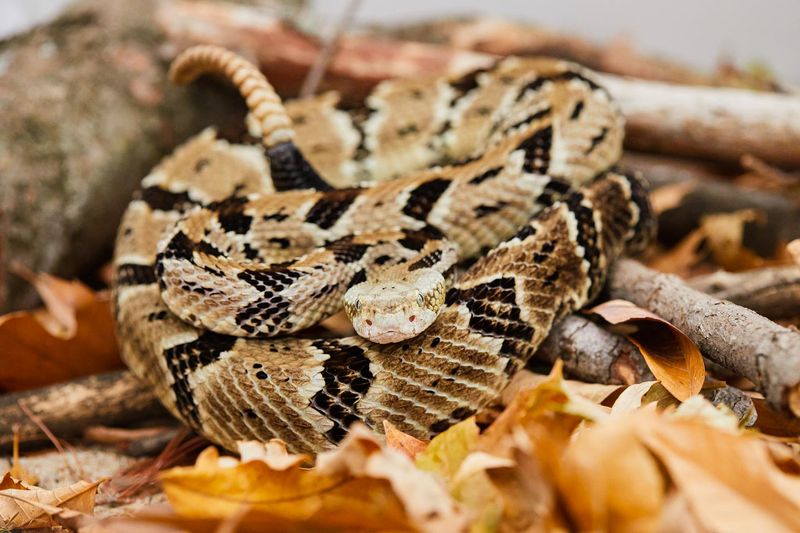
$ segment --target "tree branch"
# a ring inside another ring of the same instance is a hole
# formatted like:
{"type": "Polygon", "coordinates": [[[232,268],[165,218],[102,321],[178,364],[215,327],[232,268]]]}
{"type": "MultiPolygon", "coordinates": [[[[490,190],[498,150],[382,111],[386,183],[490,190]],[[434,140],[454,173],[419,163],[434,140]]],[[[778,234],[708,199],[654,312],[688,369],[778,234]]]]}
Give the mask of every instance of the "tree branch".
{"type": "Polygon", "coordinates": [[[633,260],[624,259],[613,265],[609,279],[609,290],[612,297],[628,300],[661,316],[683,331],[698,345],[705,357],[751,380],[774,408],[800,416],[800,332],[782,327],[750,310],[696,291],[675,276],[658,273],[633,260]]]}

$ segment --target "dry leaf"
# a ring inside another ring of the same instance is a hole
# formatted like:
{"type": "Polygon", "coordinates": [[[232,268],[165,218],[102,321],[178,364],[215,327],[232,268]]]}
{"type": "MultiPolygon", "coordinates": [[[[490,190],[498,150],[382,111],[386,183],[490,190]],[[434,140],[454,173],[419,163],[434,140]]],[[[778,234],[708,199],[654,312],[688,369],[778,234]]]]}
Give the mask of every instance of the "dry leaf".
{"type": "MultiPolygon", "coordinates": [[[[610,398],[616,395],[625,386],[596,383],[589,383],[576,380],[563,380],[569,390],[584,398],[598,404],[603,404],[610,398]]],[[[536,388],[550,378],[546,375],[534,373],[524,369],[515,374],[508,386],[502,391],[501,402],[505,405],[509,405],[517,396],[526,391],[536,388]]]]}
{"type": "Polygon", "coordinates": [[[39,387],[81,376],[110,371],[122,367],[114,332],[114,325],[108,295],[104,293],[95,294],[78,282],[69,282],[45,275],[36,275],[32,280],[48,305],[47,309],[41,309],[30,312],[16,312],[0,316],[0,346],[4,347],[0,354],[0,391],[16,391],[39,387]]]}
{"type": "Polygon", "coordinates": [[[474,417],[470,417],[436,436],[422,453],[418,454],[415,462],[417,467],[423,470],[435,472],[441,475],[447,480],[452,480],[460,467],[462,462],[477,445],[479,434],[479,429],[475,422],[474,417]]]}
{"type": "Polygon", "coordinates": [[[640,350],[648,366],[656,377],[670,393],[681,401],[700,392],[705,378],[705,370],[702,356],[698,348],[686,335],[664,319],[627,301],[613,299],[587,311],[596,314],[612,324],[623,327],[622,331],[640,350]]]}
{"type": "Polygon", "coordinates": [[[639,411],[634,415],[595,425],[580,432],[563,455],[558,481],[560,492],[570,512],[570,516],[580,531],[653,531],[659,523],[666,485],[657,462],[649,452],[639,441],[635,429],[643,418],[654,417],[653,413],[639,411]]]}
{"type": "Polygon", "coordinates": [[[786,249],[789,254],[793,260],[796,264],[800,265],[800,239],[795,239],[787,244],[786,249]]]}
{"type": "Polygon", "coordinates": [[[690,180],[675,183],[656,188],[650,194],[650,198],[651,204],[655,213],[659,214],[679,206],[686,195],[694,191],[697,185],[690,180]]]}
{"type": "Polygon", "coordinates": [[[752,208],[728,213],[718,213],[706,215],[701,218],[700,227],[705,237],[715,263],[726,270],[731,271],[738,271],[755,268],[765,265],[765,260],[743,245],[744,228],[747,223],[765,223],[765,214],[752,208]]]}
{"type": "Polygon", "coordinates": [[[89,513],[93,510],[97,487],[106,480],[101,480],[93,483],[82,481],[52,491],[34,487],[30,487],[23,489],[11,488],[0,490],[0,522],[7,528],[22,528],[51,527],[59,525],[54,516],[66,510],[77,511],[81,513],[89,513]]]}
{"type": "Polygon", "coordinates": [[[687,498],[689,506],[699,521],[709,530],[730,532],[743,531],[800,531],[800,477],[786,475],[773,462],[765,443],[753,436],[739,435],[717,430],[697,421],[682,421],[674,420],[667,424],[658,422],[639,425],[637,431],[641,440],[665,465],[673,481],[687,498]]]}
{"type": "Polygon", "coordinates": [[[675,274],[686,278],[692,270],[708,253],[702,251],[702,245],[705,240],[705,234],[701,229],[696,229],[687,235],[677,244],[670,250],[665,253],[657,255],[653,258],[647,261],[647,266],[660,272],[675,274]]]}
{"type": "Polygon", "coordinates": [[[248,444],[250,461],[242,461],[220,458],[213,447],[202,453],[194,467],[174,468],[162,473],[161,478],[164,490],[171,504],[180,516],[195,519],[221,520],[242,512],[242,524],[261,524],[264,531],[285,531],[289,523],[294,528],[338,530],[434,530],[443,523],[462,524],[465,518],[444,487],[431,475],[414,468],[412,462],[402,453],[381,446],[376,437],[361,426],[354,426],[339,448],[319,455],[316,468],[302,468],[302,460],[296,460],[275,448],[259,453],[255,448],[256,444],[248,444]],[[264,461],[263,457],[270,457],[270,464],[264,461]]]}
{"type": "Polygon", "coordinates": [[[0,491],[11,489],[24,490],[28,490],[28,486],[24,483],[18,479],[14,478],[11,472],[7,472],[0,481],[0,491]]]}
{"type": "Polygon", "coordinates": [[[654,381],[647,381],[626,387],[616,400],[611,409],[612,415],[617,416],[624,414],[630,413],[649,403],[655,403],[658,409],[664,409],[671,406],[677,407],[680,403],[660,382],[654,381]]]}
{"type": "Polygon", "coordinates": [[[426,449],[428,443],[412,436],[404,433],[398,429],[391,423],[387,420],[383,420],[383,427],[387,445],[391,448],[395,449],[404,453],[413,460],[420,453],[426,449]]]}
{"type": "Polygon", "coordinates": [[[71,338],[75,335],[77,328],[76,310],[91,304],[95,298],[93,292],[79,281],[62,279],[45,273],[35,273],[18,263],[12,263],[12,270],[33,285],[45,305],[47,312],[35,315],[51,335],[65,339],[71,338]]]}

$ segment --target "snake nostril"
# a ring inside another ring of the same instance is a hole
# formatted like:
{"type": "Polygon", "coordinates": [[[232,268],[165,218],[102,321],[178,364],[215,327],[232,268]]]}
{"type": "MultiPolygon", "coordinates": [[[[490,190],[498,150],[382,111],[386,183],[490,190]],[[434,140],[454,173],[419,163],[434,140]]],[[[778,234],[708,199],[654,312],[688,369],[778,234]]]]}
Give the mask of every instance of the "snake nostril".
{"type": "Polygon", "coordinates": [[[414,322],[416,318],[416,316],[414,315],[412,315],[408,318],[409,322],[414,322]]]}
{"type": "Polygon", "coordinates": [[[373,324],[371,320],[367,319],[365,321],[368,326],[372,326],[372,324],[373,324]]]}

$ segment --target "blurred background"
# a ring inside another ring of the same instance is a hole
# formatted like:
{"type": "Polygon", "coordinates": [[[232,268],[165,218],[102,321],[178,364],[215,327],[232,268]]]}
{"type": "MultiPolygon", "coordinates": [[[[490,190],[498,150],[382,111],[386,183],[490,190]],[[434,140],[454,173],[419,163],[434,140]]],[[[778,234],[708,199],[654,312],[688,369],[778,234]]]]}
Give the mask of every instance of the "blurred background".
{"type": "MultiPolygon", "coordinates": [[[[617,0],[613,2],[594,2],[583,0],[497,0],[490,2],[483,0],[405,0],[401,2],[385,0],[363,0],[354,19],[355,24],[391,24],[458,15],[488,15],[521,22],[531,22],[603,43],[622,38],[630,40],[639,51],[668,57],[700,69],[712,69],[721,61],[734,61],[739,67],[748,68],[754,64],[769,68],[777,77],[794,84],[800,84],[800,56],[797,52],[800,21],[800,4],[795,0],[771,0],[767,3],[750,0],[673,0],[669,2],[643,2],[635,0],[617,0]]],[[[55,15],[73,0],[3,0],[0,4],[0,37],[22,31],[55,15]]],[[[337,16],[346,9],[348,0],[316,0],[307,2],[307,16],[321,21],[337,16]]]]}

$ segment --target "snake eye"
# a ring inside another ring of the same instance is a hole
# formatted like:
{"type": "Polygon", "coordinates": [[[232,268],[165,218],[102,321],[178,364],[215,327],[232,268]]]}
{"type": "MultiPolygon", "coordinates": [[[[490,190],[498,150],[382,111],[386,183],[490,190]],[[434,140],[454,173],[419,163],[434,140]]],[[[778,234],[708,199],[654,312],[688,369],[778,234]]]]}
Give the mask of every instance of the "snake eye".
{"type": "Polygon", "coordinates": [[[360,299],[357,299],[355,302],[355,309],[358,310],[360,309],[360,299]]]}
{"type": "Polygon", "coordinates": [[[417,304],[420,306],[422,306],[424,302],[424,298],[422,294],[418,294],[417,299],[417,304]]]}

